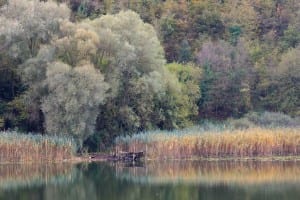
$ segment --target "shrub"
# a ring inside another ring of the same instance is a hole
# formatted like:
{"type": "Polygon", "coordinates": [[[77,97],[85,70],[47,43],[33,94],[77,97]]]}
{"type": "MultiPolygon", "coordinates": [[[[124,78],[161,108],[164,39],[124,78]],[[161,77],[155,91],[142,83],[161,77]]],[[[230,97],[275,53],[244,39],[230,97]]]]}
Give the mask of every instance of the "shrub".
{"type": "Polygon", "coordinates": [[[235,129],[247,129],[251,127],[255,126],[253,122],[252,122],[247,118],[242,118],[240,119],[232,119],[228,120],[228,123],[235,129]]]}
{"type": "Polygon", "coordinates": [[[293,118],[287,115],[282,113],[270,112],[256,113],[258,112],[253,112],[248,114],[244,117],[247,118],[244,120],[247,120],[251,122],[256,125],[260,126],[269,127],[293,127],[300,126],[300,122],[299,118],[293,118]]]}

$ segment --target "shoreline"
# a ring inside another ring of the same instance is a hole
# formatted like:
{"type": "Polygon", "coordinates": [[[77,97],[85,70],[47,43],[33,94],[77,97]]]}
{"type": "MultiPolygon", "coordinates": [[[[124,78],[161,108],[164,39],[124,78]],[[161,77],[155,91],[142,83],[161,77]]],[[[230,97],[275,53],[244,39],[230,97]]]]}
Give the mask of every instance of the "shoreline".
{"type": "MultiPolygon", "coordinates": [[[[190,158],[175,158],[155,159],[145,158],[141,160],[137,161],[131,161],[134,162],[146,162],[167,161],[165,162],[172,161],[180,161],[178,162],[184,161],[188,162],[193,161],[263,161],[300,161],[300,156],[276,156],[256,157],[213,157],[209,158],[201,157],[195,157],[197,156],[190,158]]],[[[126,162],[130,163],[130,161],[124,161],[120,160],[116,161],[117,160],[111,160],[109,157],[113,156],[110,154],[101,154],[101,157],[94,158],[88,157],[78,157],[74,160],[70,162],[72,162],[76,161],[80,163],[81,162],[126,162]]]]}
{"type": "Polygon", "coordinates": [[[93,158],[89,155],[90,156],[77,156],[71,159],[68,159],[59,161],[37,162],[0,162],[0,165],[23,164],[35,164],[39,165],[56,164],[74,164],[98,162],[108,162],[106,163],[112,162],[127,163],[150,162],[194,162],[209,161],[213,162],[224,161],[233,161],[231,162],[242,161],[258,161],[262,162],[271,161],[275,161],[273,162],[280,161],[284,162],[287,161],[300,161],[300,156],[280,156],[252,157],[224,157],[206,158],[202,157],[182,158],[173,158],[157,159],[153,159],[147,158],[140,160],[136,161],[114,160],[111,159],[112,155],[110,154],[105,154],[101,153],[101,156],[95,157],[97,158],[93,158]]]}

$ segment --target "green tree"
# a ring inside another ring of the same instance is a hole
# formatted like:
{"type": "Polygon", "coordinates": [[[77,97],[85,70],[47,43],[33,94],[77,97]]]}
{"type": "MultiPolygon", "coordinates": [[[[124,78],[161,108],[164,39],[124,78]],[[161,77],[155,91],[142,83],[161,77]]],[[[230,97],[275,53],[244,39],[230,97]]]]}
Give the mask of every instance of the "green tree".
{"type": "Polygon", "coordinates": [[[164,87],[163,75],[165,62],[163,50],[152,26],[143,22],[137,14],[131,11],[121,12],[116,15],[107,15],[90,22],[95,31],[99,36],[101,43],[98,50],[99,56],[95,61],[95,65],[99,67],[105,75],[106,80],[111,84],[111,96],[105,105],[101,106],[100,111],[102,114],[98,116],[97,125],[97,131],[104,136],[104,140],[111,140],[118,134],[133,132],[151,128],[155,126],[155,121],[152,121],[153,117],[153,106],[154,98],[162,92],[164,87]]]}
{"type": "Polygon", "coordinates": [[[195,35],[197,37],[202,34],[208,35],[214,39],[218,38],[222,38],[225,32],[225,26],[221,18],[221,14],[220,10],[219,10],[222,5],[217,1],[198,1],[200,2],[196,2],[192,3],[189,9],[190,11],[190,23],[189,28],[190,34],[195,35]]]}
{"type": "Polygon", "coordinates": [[[163,98],[164,106],[166,107],[164,110],[166,119],[162,128],[170,129],[177,128],[182,128],[193,124],[196,120],[198,116],[198,102],[201,96],[200,89],[200,82],[202,73],[199,68],[191,64],[183,65],[175,63],[167,64],[168,73],[171,74],[167,76],[168,78],[166,95],[163,98]]]}
{"type": "Polygon", "coordinates": [[[180,46],[179,53],[179,62],[183,63],[187,63],[187,62],[191,61],[192,55],[191,48],[188,41],[186,39],[182,41],[180,46]]]}
{"type": "Polygon", "coordinates": [[[284,36],[282,38],[281,43],[280,45],[283,50],[286,50],[290,48],[296,48],[300,42],[300,22],[297,28],[297,26],[290,25],[287,30],[284,31],[284,36]]]}
{"type": "Polygon", "coordinates": [[[174,62],[179,61],[179,57],[181,46],[180,42],[184,40],[187,34],[188,30],[188,1],[173,1],[169,0],[164,2],[161,6],[163,10],[162,15],[159,21],[159,31],[164,48],[166,56],[167,62],[174,62]]]}
{"type": "Polygon", "coordinates": [[[272,110],[284,112],[294,116],[300,116],[300,66],[300,47],[298,46],[297,48],[289,50],[288,52],[282,55],[281,62],[269,73],[270,77],[270,84],[268,88],[269,92],[267,96],[267,104],[272,110]]]}

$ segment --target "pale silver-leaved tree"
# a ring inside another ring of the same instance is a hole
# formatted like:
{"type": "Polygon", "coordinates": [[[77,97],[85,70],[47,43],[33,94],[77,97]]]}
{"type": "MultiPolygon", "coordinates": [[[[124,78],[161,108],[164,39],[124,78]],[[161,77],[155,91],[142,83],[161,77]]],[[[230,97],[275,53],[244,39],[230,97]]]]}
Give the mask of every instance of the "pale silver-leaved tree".
{"type": "Polygon", "coordinates": [[[52,1],[47,2],[36,0],[8,0],[7,3],[0,7],[0,37],[4,38],[0,44],[0,50],[6,49],[6,52],[9,46],[9,49],[14,56],[19,56],[19,54],[28,54],[24,57],[28,57],[34,56],[38,51],[40,44],[48,42],[51,37],[53,33],[58,31],[59,22],[63,20],[68,20],[70,15],[70,11],[65,4],[58,4],[52,1]]]}
{"type": "Polygon", "coordinates": [[[42,110],[45,116],[46,131],[50,134],[60,134],[58,135],[66,134],[71,135],[82,141],[95,132],[94,131],[95,123],[98,112],[98,105],[104,102],[106,96],[106,92],[108,88],[108,84],[104,82],[104,76],[89,63],[83,64],[74,68],[66,64],[59,62],[48,63],[45,84],[47,85],[48,95],[43,98],[42,103],[42,110]]]}

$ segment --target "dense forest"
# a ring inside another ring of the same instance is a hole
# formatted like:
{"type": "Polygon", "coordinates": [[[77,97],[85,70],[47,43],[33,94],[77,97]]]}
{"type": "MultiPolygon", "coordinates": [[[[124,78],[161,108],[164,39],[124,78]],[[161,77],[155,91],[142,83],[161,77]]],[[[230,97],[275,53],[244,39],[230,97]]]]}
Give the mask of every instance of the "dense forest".
{"type": "Polygon", "coordinates": [[[300,1],[296,0],[66,0],[48,1],[26,0],[0,0],[0,130],[17,129],[24,132],[31,132],[52,135],[70,135],[94,149],[102,148],[112,143],[117,136],[155,129],[171,130],[187,127],[204,120],[220,120],[243,117],[246,113],[267,111],[284,113],[292,117],[300,117],[300,1]]]}

